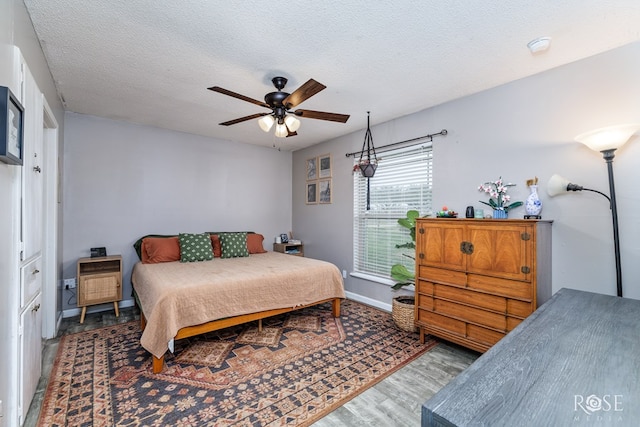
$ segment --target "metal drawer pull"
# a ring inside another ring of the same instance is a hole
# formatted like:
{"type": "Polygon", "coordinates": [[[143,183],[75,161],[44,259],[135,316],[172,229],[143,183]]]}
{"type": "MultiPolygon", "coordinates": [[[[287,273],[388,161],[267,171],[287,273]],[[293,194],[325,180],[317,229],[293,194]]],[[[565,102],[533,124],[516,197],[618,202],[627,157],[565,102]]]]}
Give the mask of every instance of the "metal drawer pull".
{"type": "Polygon", "coordinates": [[[32,312],[37,312],[39,309],[41,305],[39,303],[37,304],[34,306],[33,305],[32,312]]]}
{"type": "Polygon", "coordinates": [[[41,270],[35,269],[32,271],[32,275],[33,273],[34,275],[39,273],[40,271],[41,270]]]}
{"type": "Polygon", "coordinates": [[[474,249],[474,245],[470,242],[464,241],[460,243],[460,250],[465,254],[469,255],[473,254],[474,249]]]}

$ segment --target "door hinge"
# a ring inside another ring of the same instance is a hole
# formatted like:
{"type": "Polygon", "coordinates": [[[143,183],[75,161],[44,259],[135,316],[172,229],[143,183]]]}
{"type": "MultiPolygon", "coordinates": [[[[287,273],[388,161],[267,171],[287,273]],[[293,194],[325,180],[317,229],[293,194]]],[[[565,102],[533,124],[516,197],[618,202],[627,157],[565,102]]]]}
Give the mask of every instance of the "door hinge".
{"type": "Polygon", "coordinates": [[[531,237],[529,233],[525,232],[521,234],[521,238],[523,241],[527,241],[530,240],[531,237]]]}
{"type": "Polygon", "coordinates": [[[530,267],[526,266],[522,266],[521,268],[521,272],[525,274],[529,274],[530,272],[530,267]]]}

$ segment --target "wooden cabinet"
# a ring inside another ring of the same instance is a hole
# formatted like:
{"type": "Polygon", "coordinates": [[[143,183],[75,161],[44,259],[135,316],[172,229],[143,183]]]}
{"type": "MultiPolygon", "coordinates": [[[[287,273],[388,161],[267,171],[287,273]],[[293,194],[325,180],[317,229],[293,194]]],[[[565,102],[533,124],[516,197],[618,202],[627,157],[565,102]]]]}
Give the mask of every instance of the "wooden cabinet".
{"type": "Polygon", "coordinates": [[[304,256],[304,245],[301,243],[273,243],[273,252],[279,252],[299,256],[304,256]]]}
{"type": "Polygon", "coordinates": [[[424,334],[428,333],[479,351],[484,352],[503,337],[551,296],[551,222],[534,220],[504,220],[423,218],[416,221],[416,305],[415,320],[420,332],[420,340],[424,343],[424,334]]]}
{"type": "Polygon", "coordinates": [[[119,317],[118,303],[122,298],[122,257],[119,255],[111,256],[91,258],[82,258],[77,261],[77,268],[78,306],[82,308],[80,323],[83,323],[86,313],[86,307],[92,305],[113,302],[115,313],[119,317]]]}

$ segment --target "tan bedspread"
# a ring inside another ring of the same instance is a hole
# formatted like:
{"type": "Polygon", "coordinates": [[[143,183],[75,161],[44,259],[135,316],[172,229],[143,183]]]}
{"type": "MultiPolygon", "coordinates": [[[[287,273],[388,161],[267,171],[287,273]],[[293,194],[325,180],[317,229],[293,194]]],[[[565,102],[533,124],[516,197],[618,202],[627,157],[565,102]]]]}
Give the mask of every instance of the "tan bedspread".
{"type": "Polygon", "coordinates": [[[168,343],[176,334],[179,329],[223,318],[281,308],[293,308],[327,299],[345,297],[342,277],[337,267],[329,262],[272,252],[245,257],[188,263],[174,262],[154,264],[137,263],[133,269],[132,282],[147,321],[141,340],[142,346],[156,357],[162,357],[168,348],[168,343]]]}

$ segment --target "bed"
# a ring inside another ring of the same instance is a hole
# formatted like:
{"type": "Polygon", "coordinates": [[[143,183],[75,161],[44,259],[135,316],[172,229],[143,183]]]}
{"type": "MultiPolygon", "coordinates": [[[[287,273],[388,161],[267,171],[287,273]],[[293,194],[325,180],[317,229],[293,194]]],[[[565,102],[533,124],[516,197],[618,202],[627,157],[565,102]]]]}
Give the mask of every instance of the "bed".
{"type": "MultiPolygon", "coordinates": [[[[132,282],[136,300],[140,308],[142,330],[141,345],[153,355],[153,373],[161,372],[164,365],[164,355],[175,339],[180,339],[256,320],[331,301],[333,316],[340,317],[340,300],[345,298],[342,276],[336,266],[328,262],[262,250],[245,256],[194,262],[166,261],[154,263],[143,262],[145,257],[133,267],[132,282]]],[[[145,253],[144,239],[142,244],[138,254],[145,253]]]]}

